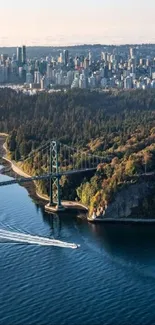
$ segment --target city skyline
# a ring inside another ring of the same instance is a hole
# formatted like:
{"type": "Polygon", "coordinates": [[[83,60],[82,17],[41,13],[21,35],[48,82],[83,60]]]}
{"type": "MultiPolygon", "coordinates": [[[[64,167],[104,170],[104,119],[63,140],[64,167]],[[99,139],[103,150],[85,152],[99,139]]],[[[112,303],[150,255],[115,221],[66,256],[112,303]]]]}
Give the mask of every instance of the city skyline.
{"type": "Polygon", "coordinates": [[[42,48],[37,48],[37,59],[35,55],[34,48],[31,54],[31,59],[27,51],[27,46],[17,47],[16,52],[9,55],[6,53],[0,53],[0,85],[9,84],[29,93],[35,93],[39,90],[46,91],[51,91],[65,88],[97,89],[101,91],[112,89],[117,89],[121,90],[126,89],[140,89],[155,88],[155,57],[154,55],[155,45],[150,45],[148,46],[143,44],[142,46],[133,46],[127,45],[123,47],[92,46],[90,51],[90,46],[81,47],[78,54],[75,48],[56,50],[51,48],[51,53],[44,53],[42,58],[42,48]]]}
{"type": "Polygon", "coordinates": [[[14,1],[12,8],[11,4],[11,0],[8,0],[6,4],[2,3],[0,14],[0,28],[1,32],[0,39],[0,46],[16,46],[22,44],[33,46],[37,45],[48,46],[59,46],[76,45],[85,43],[93,44],[97,43],[104,44],[112,44],[117,45],[121,44],[148,43],[155,43],[155,38],[154,34],[155,24],[154,20],[155,2],[152,0],[148,0],[147,3],[143,0],[127,0],[124,4],[123,0],[111,0],[110,4],[106,1],[98,0],[97,7],[94,0],[77,1],[76,6],[69,0],[56,2],[44,0],[44,7],[42,7],[42,2],[34,0],[33,3],[27,0],[26,10],[18,0],[14,1]]]}

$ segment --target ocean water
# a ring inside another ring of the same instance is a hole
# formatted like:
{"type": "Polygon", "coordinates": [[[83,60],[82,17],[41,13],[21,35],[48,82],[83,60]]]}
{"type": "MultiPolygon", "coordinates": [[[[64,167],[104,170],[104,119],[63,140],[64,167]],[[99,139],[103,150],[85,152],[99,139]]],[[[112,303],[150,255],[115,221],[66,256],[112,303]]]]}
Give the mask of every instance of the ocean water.
{"type": "MultiPolygon", "coordinates": [[[[45,213],[44,208],[32,199],[25,188],[16,184],[8,187],[0,187],[0,229],[14,232],[47,237],[73,243],[80,244],[80,248],[76,249],[37,245],[11,241],[0,238],[0,325],[59,325],[116,324],[132,324],[136,325],[143,324],[155,324],[155,226],[90,224],[80,219],[78,214],[68,214],[61,216],[55,216],[45,213]]],[[[8,176],[0,175],[0,180],[9,178],[8,176]]]]}

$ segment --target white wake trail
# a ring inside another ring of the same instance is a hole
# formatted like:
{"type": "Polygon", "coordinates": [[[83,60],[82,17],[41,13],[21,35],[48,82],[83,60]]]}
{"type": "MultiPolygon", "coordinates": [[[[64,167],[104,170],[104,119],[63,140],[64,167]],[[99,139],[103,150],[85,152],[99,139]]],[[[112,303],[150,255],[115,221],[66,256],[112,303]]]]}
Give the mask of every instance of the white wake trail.
{"type": "Polygon", "coordinates": [[[13,241],[17,242],[21,242],[31,244],[47,246],[54,246],[66,248],[70,248],[75,249],[81,246],[74,243],[70,243],[58,240],[46,238],[46,237],[35,236],[27,234],[15,232],[0,229],[0,239],[4,239],[13,241]]]}

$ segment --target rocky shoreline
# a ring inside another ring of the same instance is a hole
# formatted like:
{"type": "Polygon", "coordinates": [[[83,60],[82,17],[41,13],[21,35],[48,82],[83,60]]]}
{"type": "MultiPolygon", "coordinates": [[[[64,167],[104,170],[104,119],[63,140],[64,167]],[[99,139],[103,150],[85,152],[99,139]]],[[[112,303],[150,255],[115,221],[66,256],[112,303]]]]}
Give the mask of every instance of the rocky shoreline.
{"type": "Polygon", "coordinates": [[[140,222],[144,223],[149,222],[155,222],[155,217],[154,213],[155,209],[155,179],[151,178],[150,180],[143,180],[139,179],[137,183],[133,184],[129,184],[116,193],[114,197],[112,202],[107,206],[102,215],[95,215],[95,213],[87,219],[90,221],[93,222],[132,222],[130,223],[136,222],[140,222]]]}

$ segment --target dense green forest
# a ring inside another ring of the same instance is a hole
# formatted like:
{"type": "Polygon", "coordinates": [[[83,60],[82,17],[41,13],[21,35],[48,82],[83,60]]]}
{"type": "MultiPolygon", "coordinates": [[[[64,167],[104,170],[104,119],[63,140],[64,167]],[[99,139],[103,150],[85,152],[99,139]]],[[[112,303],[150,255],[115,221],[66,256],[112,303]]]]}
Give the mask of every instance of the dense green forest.
{"type": "MultiPolygon", "coordinates": [[[[62,191],[68,198],[73,199],[77,196],[83,202],[93,208],[94,205],[100,205],[105,206],[112,198],[118,187],[126,182],[128,178],[136,174],[154,170],[155,168],[155,89],[141,90],[106,92],[99,92],[79,89],[52,93],[40,93],[31,97],[6,88],[0,90],[0,132],[10,133],[6,143],[13,159],[18,161],[27,156],[29,152],[50,139],[56,139],[65,144],[81,148],[88,152],[110,157],[109,163],[100,165],[95,175],[91,175],[87,178],[65,178],[62,182],[62,191]]],[[[28,172],[36,172],[36,165],[32,163],[23,167],[28,172]]],[[[48,188],[47,184],[41,185],[43,190],[48,188]]]]}

